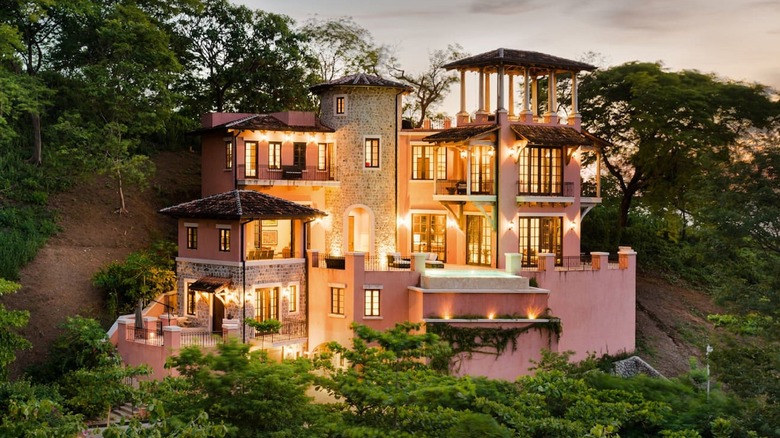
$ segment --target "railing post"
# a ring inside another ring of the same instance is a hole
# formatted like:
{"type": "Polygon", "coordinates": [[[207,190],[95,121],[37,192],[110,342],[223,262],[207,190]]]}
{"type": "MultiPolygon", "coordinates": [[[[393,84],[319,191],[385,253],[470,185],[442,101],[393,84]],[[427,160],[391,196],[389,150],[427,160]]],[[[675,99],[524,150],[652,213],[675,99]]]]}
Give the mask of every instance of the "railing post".
{"type": "Polygon", "coordinates": [[[549,271],[554,271],[555,267],[555,253],[538,253],[538,269],[540,272],[549,271]]]}
{"type": "Polygon", "coordinates": [[[519,275],[521,274],[522,266],[522,254],[518,253],[505,253],[506,262],[505,271],[510,274],[519,275]]]}
{"type": "Polygon", "coordinates": [[[177,315],[172,315],[164,314],[159,317],[162,323],[163,328],[164,327],[169,326],[177,326],[178,324],[177,315]]]}
{"type": "Polygon", "coordinates": [[[618,251],[619,261],[619,269],[629,269],[630,267],[635,265],[636,255],[637,254],[631,247],[627,246],[621,246],[618,251]]]}
{"type": "Polygon", "coordinates": [[[163,327],[163,344],[166,348],[169,354],[175,351],[178,351],[181,347],[181,336],[182,328],[177,326],[170,325],[163,327]]]}
{"type": "Polygon", "coordinates": [[[239,324],[235,323],[230,323],[226,324],[223,324],[223,340],[227,340],[229,338],[234,338],[239,339],[241,336],[239,324]]]}
{"type": "Polygon", "coordinates": [[[591,252],[591,262],[593,270],[599,270],[606,269],[608,265],[608,260],[609,252],[591,252]]]}

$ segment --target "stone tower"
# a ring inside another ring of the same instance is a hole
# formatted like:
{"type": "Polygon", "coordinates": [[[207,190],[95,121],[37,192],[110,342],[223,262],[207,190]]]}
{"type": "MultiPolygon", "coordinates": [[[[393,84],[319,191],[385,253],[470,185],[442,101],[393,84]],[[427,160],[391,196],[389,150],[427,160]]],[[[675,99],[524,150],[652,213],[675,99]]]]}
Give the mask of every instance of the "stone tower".
{"type": "Polygon", "coordinates": [[[336,130],[335,150],[331,155],[338,172],[339,187],[326,187],[326,209],[330,222],[326,238],[326,250],[333,254],[342,254],[355,251],[366,252],[379,257],[395,249],[396,237],[397,194],[396,189],[398,133],[400,129],[402,95],[412,90],[407,85],[366,74],[355,74],[314,86],[310,90],[320,96],[320,119],[326,125],[336,130]]]}

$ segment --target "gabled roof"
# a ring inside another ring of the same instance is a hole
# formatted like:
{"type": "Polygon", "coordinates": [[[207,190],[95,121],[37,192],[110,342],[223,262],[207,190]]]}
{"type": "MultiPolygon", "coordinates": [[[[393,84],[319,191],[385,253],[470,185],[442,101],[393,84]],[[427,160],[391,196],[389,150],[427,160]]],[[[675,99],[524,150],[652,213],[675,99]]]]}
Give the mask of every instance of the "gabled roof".
{"type": "Polygon", "coordinates": [[[161,209],[159,213],[178,218],[193,218],[226,219],[238,220],[243,219],[310,219],[327,215],[322,211],[263,193],[250,190],[235,190],[218,194],[161,209]]]}
{"type": "Polygon", "coordinates": [[[187,288],[190,290],[210,293],[214,293],[218,290],[231,285],[232,282],[230,278],[214,277],[203,277],[198,280],[188,285],[187,288]]]}
{"type": "Polygon", "coordinates": [[[555,127],[551,126],[527,125],[517,124],[511,126],[512,131],[519,137],[527,140],[529,145],[566,146],[593,145],[594,140],[579,132],[573,128],[566,126],[555,127]]]}
{"type": "Polygon", "coordinates": [[[187,133],[191,135],[197,135],[208,132],[225,130],[229,129],[246,130],[288,131],[295,132],[335,132],[335,130],[321,123],[320,118],[315,116],[315,121],[314,125],[289,125],[270,114],[255,114],[229,122],[210,127],[200,128],[187,133]]]}
{"type": "Polygon", "coordinates": [[[382,78],[378,76],[363,73],[359,73],[331,80],[331,81],[315,85],[309,88],[311,92],[318,94],[327,89],[335,87],[382,87],[395,88],[410,92],[414,90],[409,85],[382,78]]]}
{"type": "Polygon", "coordinates": [[[558,57],[538,52],[500,48],[491,51],[472,56],[452,62],[443,66],[446,69],[469,70],[476,70],[484,67],[489,71],[495,71],[495,67],[502,65],[506,67],[527,67],[533,70],[562,70],[575,72],[584,70],[589,71],[595,70],[597,68],[589,64],[558,57]]]}
{"type": "Polygon", "coordinates": [[[460,142],[494,131],[498,129],[498,125],[494,124],[488,124],[486,125],[475,125],[445,129],[437,133],[423,138],[422,140],[432,143],[449,142],[460,142]]]}

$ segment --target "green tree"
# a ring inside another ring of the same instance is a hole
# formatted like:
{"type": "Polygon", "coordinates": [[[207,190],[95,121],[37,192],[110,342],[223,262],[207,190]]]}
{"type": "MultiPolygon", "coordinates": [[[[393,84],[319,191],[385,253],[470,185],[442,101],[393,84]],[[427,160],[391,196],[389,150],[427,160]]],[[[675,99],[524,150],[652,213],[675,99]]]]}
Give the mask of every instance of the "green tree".
{"type": "Polygon", "coordinates": [[[124,263],[112,263],[98,271],[93,278],[93,284],[104,292],[106,296],[110,313],[115,317],[120,313],[131,313],[139,300],[148,301],[174,289],[176,285],[173,256],[176,247],[163,241],[154,245],[152,249],[139,251],[130,254],[124,263]]]}
{"type": "Polygon", "coordinates": [[[216,353],[205,354],[196,348],[186,348],[170,360],[169,365],[177,369],[182,376],[173,382],[169,379],[165,389],[159,396],[163,409],[183,424],[192,423],[203,411],[208,413],[208,420],[214,424],[222,423],[229,428],[229,436],[320,436],[321,407],[310,403],[310,399],[305,393],[312,381],[309,362],[304,360],[280,363],[270,361],[262,351],[249,352],[249,346],[231,340],[223,344],[219,344],[216,353]]]}
{"type": "Polygon", "coordinates": [[[325,21],[317,19],[311,19],[300,29],[308,41],[307,45],[316,57],[319,65],[319,78],[326,82],[342,76],[358,73],[368,73],[381,76],[385,65],[390,57],[390,49],[384,45],[377,45],[369,31],[359,25],[350,17],[338,17],[340,18],[325,21]]]}
{"type": "Polygon", "coordinates": [[[175,26],[176,46],[182,48],[182,62],[185,68],[178,88],[185,97],[186,112],[195,116],[211,111],[268,112],[286,109],[311,109],[313,104],[307,88],[315,82],[316,60],[304,51],[305,38],[291,28],[293,21],[285,16],[233,5],[226,0],[205,0],[201,8],[180,17],[175,26]]]}
{"type": "Polygon", "coordinates": [[[85,426],[81,416],[70,413],[63,407],[62,398],[55,387],[31,384],[28,380],[17,380],[17,381],[0,383],[0,436],[9,437],[72,437],[84,430],[85,426]]]}
{"type": "MultiPolygon", "coordinates": [[[[7,310],[4,305],[0,303],[0,379],[6,379],[8,374],[8,367],[15,359],[15,351],[32,347],[30,342],[17,333],[18,329],[23,327],[29,322],[29,312],[22,310],[7,310]]],[[[0,278],[0,296],[6,295],[17,292],[21,288],[20,284],[0,278]]]]}
{"type": "Polygon", "coordinates": [[[414,121],[414,125],[418,128],[422,126],[424,119],[432,117],[432,111],[446,96],[451,86],[461,80],[456,73],[447,71],[442,67],[449,63],[467,56],[460,44],[451,45],[445,50],[436,50],[429,55],[429,65],[427,70],[416,74],[407,72],[394,62],[390,69],[393,77],[411,86],[414,90],[408,99],[410,103],[405,111],[414,121]]]}
{"type": "Polygon", "coordinates": [[[683,215],[683,222],[687,223],[686,213],[691,211],[691,190],[707,177],[706,169],[710,163],[724,160],[728,154],[728,147],[748,126],[765,127],[777,109],[765,87],[719,80],[713,76],[693,71],[671,72],[664,70],[660,64],[632,62],[593,73],[585,78],[580,89],[581,110],[585,127],[589,132],[610,142],[602,151],[604,165],[616,180],[622,196],[619,211],[619,226],[624,229],[628,222],[628,212],[636,196],[642,195],[646,203],[671,208],[683,215]]]}

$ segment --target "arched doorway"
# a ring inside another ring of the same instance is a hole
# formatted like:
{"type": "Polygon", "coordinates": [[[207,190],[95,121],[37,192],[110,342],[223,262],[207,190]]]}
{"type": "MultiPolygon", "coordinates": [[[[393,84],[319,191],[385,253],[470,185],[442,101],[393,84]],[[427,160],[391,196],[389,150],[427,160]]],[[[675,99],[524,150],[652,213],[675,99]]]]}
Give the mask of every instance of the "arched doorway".
{"type": "Polygon", "coordinates": [[[344,220],[344,250],[347,252],[360,252],[371,253],[374,245],[374,214],[366,205],[355,205],[348,208],[345,213],[344,220]]]}

